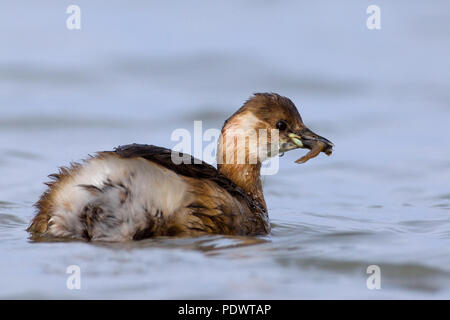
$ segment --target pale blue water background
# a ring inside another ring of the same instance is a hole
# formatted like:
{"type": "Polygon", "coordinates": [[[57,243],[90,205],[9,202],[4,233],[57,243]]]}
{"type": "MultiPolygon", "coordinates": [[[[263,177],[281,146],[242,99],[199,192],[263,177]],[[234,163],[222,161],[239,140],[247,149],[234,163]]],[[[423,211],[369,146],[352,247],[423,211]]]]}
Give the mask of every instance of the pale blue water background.
{"type": "Polygon", "coordinates": [[[279,298],[296,299],[329,298],[395,299],[400,298],[450,299],[450,5],[448,1],[188,1],[151,2],[147,1],[5,1],[0,2],[0,298],[192,298],[279,298]],[[84,158],[87,154],[134,142],[174,147],[169,135],[177,128],[193,129],[193,120],[204,120],[204,128],[220,128],[224,120],[237,109],[252,92],[273,91],[290,97],[298,106],[306,124],[336,144],[332,157],[321,156],[301,166],[293,163],[304,151],[287,153],[280,161],[280,172],[263,180],[273,228],[271,236],[259,239],[212,237],[196,239],[148,240],[135,243],[100,245],[84,243],[31,243],[24,230],[33,214],[32,205],[45,189],[46,176],[59,166],[84,158]],[[78,4],[82,11],[82,31],[68,31],[65,26],[67,5],[78,4]],[[382,30],[370,32],[366,27],[366,7],[372,3],[381,6],[382,30]],[[80,265],[82,273],[82,289],[74,292],[66,288],[68,265],[80,265]],[[381,290],[366,289],[366,267],[373,264],[381,266],[381,290]]]}

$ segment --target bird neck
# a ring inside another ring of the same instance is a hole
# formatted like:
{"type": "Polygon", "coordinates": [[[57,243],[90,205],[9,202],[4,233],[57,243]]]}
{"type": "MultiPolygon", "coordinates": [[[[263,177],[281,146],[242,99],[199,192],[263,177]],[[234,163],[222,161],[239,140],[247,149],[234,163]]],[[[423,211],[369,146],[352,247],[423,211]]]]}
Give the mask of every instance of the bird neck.
{"type": "Polygon", "coordinates": [[[260,177],[261,163],[258,162],[257,164],[218,164],[218,171],[232,181],[239,187],[244,190],[247,194],[257,201],[267,209],[263,193],[262,183],[260,177]]]}
{"type": "MultiPolygon", "coordinates": [[[[248,144],[239,145],[236,140],[243,136],[238,134],[233,130],[226,129],[234,126],[236,121],[230,120],[232,121],[227,121],[218,142],[217,151],[217,170],[222,174],[232,181],[254,199],[258,201],[267,211],[266,203],[264,199],[263,190],[261,180],[261,161],[255,156],[254,149],[250,149],[248,144]]],[[[241,127],[243,125],[238,123],[241,127]]]]}

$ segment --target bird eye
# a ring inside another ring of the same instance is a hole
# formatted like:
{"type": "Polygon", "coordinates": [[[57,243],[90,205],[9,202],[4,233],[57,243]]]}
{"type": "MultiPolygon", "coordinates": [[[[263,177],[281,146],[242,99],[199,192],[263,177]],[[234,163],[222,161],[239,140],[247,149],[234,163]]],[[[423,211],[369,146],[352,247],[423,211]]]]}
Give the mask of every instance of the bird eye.
{"type": "Polygon", "coordinates": [[[283,120],[281,120],[276,123],[276,128],[282,131],[286,129],[287,127],[287,123],[283,120]]]}

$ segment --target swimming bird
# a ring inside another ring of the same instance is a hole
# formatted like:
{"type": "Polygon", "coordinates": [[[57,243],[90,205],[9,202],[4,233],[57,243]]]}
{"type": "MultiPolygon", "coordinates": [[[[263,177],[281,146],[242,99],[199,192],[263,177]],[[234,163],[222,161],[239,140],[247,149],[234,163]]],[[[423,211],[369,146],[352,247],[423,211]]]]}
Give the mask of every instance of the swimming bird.
{"type": "Polygon", "coordinates": [[[298,160],[303,162],[320,153],[331,154],[333,145],[330,141],[316,134],[306,127],[294,103],[289,99],[274,93],[256,93],[244,103],[242,107],[225,121],[218,141],[217,158],[217,168],[190,156],[157,146],[133,144],[119,147],[112,151],[99,152],[80,163],[74,163],[67,167],[60,168],[59,173],[48,176],[53,180],[47,183],[48,188],[35,205],[37,212],[28,229],[32,239],[60,238],[93,241],[128,241],[160,236],[197,236],[211,234],[236,235],[264,235],[270,232],[269,218],[260,176],[261,164],[269,158],[297,148],[306,148],[311,150],[308,155],[298,160]],[[244,145],[237,143],[237,138],[254,136],[255,131],[260,138],[264,132],[268,132],[266,140],[246,139],[244,145]],[[254,148],[254,140],[260,148],[254,148]],[[244,155],[239,162],[240,152],[244,155]],[[181,158],[184,162],[173,161],[181,158]]]}

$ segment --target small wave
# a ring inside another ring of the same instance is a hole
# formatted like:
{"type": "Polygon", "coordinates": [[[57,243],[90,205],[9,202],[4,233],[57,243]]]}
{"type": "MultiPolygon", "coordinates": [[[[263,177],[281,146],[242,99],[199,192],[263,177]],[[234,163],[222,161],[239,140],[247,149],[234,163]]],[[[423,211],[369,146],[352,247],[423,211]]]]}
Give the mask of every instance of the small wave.
{"type": "Polygon", "coordinates": [[[0,213],[0,229],[3,228],[12,228],[20,226],[24,226],[26,223],[26,222],[19,218],[15,216],[10,214],[0,213]]]}

